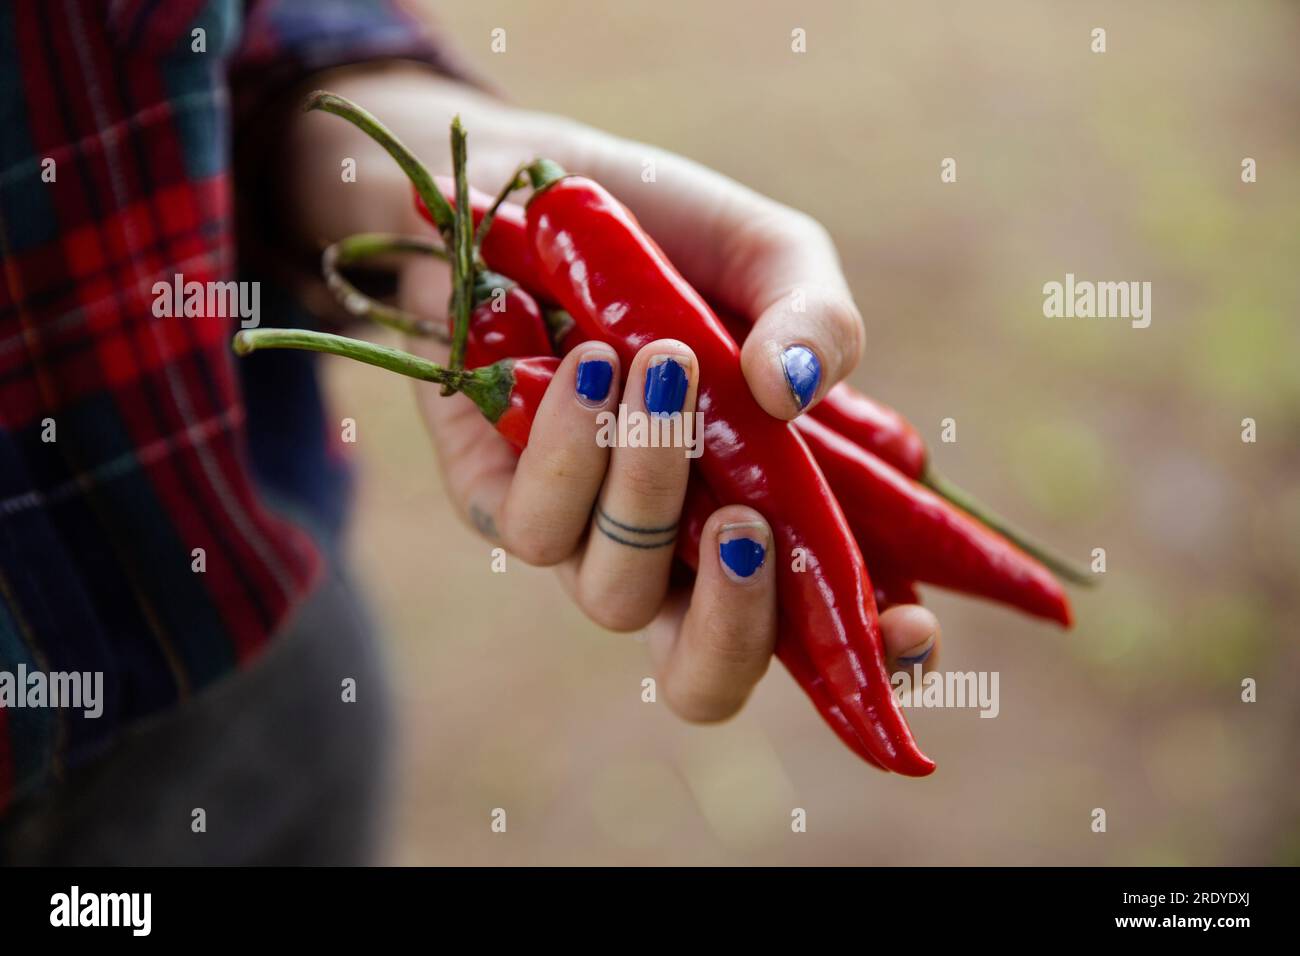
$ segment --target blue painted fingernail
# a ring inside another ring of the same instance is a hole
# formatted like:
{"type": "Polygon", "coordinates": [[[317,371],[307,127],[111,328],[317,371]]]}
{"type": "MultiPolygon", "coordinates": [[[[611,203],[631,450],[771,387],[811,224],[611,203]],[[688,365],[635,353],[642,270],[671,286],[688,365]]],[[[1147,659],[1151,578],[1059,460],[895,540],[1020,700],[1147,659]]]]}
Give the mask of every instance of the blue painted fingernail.
{"type": "Polygon", "coordinates": [[[762,566],[765,556],[765,549],[762,544],[752,538],[738,537],[720,543],[719,549],[722,562],[733,574],[740,578],[749,578],[762,566]]]}
{"type": "Polygon", "coordinates": [[[816,393],[821,378],[821,366],[816,354],[806,346],[796,345],[787,348],[782,355],[782,363],[786,379],[800,409],[806,408],[816,393]]]}
{"type": "Polygon", "coordinates": [[[669,415],[682,412],[688,388],[688,376],[685,367],[674,358],[666,358],[646,368],[644,396],[647,409],[652,415],[669,415]]]}
{"type": "Polygon", "coordinates": [[[912,653],[908,655],[901,656],[897,658],[897,664],[910,667],[919,664],[923,664],[931,654],[935,645],[934,635],[930,635],[924,643],[911,649],[912,653]]]}
{"type": "Polygon", "coordinates": [[[613,365],[605,359],[590,359],[581,362],[578,366],[575,381],[575,388],[580,397],[586,404],[595,405],[603,404],[609,393],[613,374],[613,365]]]}

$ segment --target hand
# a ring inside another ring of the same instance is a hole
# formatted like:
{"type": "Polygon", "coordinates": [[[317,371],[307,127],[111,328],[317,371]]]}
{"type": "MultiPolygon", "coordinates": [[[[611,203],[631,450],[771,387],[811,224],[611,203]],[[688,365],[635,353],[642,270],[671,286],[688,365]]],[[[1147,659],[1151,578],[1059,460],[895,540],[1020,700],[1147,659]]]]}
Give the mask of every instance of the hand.
{"type": "MultiPolygon", "coordinates": [[[[466,398],[441,396],[435,386],[416,386],[452,501],[477,530],[529,564],[555,566],[568,593],[592,620],[614,631],[648,629],[661,689],[668,704],[686,719],[712,722],[734,715],[768,666],[776,635],[775,556],[764,516],[742,505],[719,508],[704,528],[694,586],[669,590],[674,541],[690,465],[681,448],[602,448],[596,441],[598,413],[626,404],[629,410],[656,411],[659,394],[672,393],[683,414],[693,413],[698,373],[694,355],[686,344],[665,339],[646,346],[635,358],[621,390],[618,358],[608,346],[588,342],[565,359],[545,397],[523,456],[517,457],[466,398]],[[599,363],[609,363],[611,388],[603,395],[589,387],[599,363]]],[[[476,186],[493,193],[518,161],[537,155],[549,155],[570,170],[597,178],[630,207],[678,267],[705,297],[754,324],[741,353],[746,378],[757,400],[772,415],[789,420],[816,402],[854,367],[863,349],[863,329],[828,234],[808,216],[788,209],[688,160],[551,117],[512,110],[421,76],[403,86],[395,81],[339,90],[376,112],[412,144],[401,119],[401,104],[412,104],[411,83],[424,90],[409,108],[423,128],[443,128],[431,118],[460,110],[470,133],[470,172],[476,186]],[[640,179],[647,160],[655,165],[654,183],[640,179]]],[[[908,668],[923,654],[927,671],[938,662],[939,624],[926,608],[905,605],[881,614],[887,658],[908,668]]],[[[443,323],[449,287],[446,265],[416,258],[401,265],[400,284],[402,307],[443,323]]],[[[381,210],[404,208],[368,199],[364,221],[329,235],[361,228],[416,229],[410,211],[394,211],[402,223],[375,221],[381,210]]],[[[424,341],[407,345],[436,360],[446,360],[446,349],[424,341]]],[[[445,150],[417,149],[436,169],[446,170],[445,150]]],[[[342,205],[325,202],[337,218],[342,205]]]]}

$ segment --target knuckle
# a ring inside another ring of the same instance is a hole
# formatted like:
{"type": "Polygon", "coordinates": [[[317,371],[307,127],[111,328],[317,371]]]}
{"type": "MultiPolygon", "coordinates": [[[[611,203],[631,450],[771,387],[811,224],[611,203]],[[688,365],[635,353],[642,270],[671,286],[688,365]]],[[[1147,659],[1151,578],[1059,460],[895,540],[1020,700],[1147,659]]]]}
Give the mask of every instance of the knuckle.
{"type": "Polygon", "coordinates": [[[684,721],[696,724],[718,723],[729,719],[739,712],[748,697],[748,693],[737,694],[722,694],[714,691],[669,681],[664,688],[664,698],[672,712],[684,721]]]}
{"type": "Polygon", "coordinates": [[[503,531],[504,543],[507,551],[528,565],[539,567],[549,567],[559,564],[571,554],[572,546],[558,535],[532,522],[528,522],[522,525],[510,523],[503,531]]]}
{"type": "Polygon", "coordinates": [[[763,263],[773,254],[785,248],[801,230],[801,220],[812,222],[811,218],[790,208],[774,203],[765,203],[757,209],[747,207],[732,220],[722,234],[720,250],[724,271],[736,277],[752,276],[756,263],[763,263]]]}
{"type": "Polygon", "coordinates": [[[580,608],[592,621],[607,630],[618,633],[636,632],[643,629],[652,623],[660,606],[667,584],[666,577],[660,591],[652,591],[639,576],[634,584],[619,583],[622,579],[609,575],[607,568],[593,569],[587,566],[579,579],[577,601],[580,608]]]}
{"type": "Polygon", "coordinates": [[[580,606],[585,614],[595,623],[606,630],[617,633],[627,633],[641,630],[650,624],[654,616],[654,609],[644,609],[625,601],[615,600],[588,600],[580,600],[580,606]]]}

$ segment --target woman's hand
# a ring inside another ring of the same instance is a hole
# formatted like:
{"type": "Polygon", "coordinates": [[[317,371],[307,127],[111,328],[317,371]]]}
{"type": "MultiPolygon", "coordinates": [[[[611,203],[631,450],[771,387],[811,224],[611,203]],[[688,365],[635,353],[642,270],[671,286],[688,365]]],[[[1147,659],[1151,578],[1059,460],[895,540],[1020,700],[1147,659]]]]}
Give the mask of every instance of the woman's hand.
{"type": "MultiPolygon", "coordinates": [[[[622,381],[618,358],[607,345],[586,342],[564,360],[542,403],[525,452],[517,457],[468,400],[421,384],[416,390],[454,504],[479,532],[529,564],[555,566],[570,595],[593,621],[614,631],[648,629],[661,688],[670,706],[687,720],[722,720],[737,711],[769,664],[776,636],[775,564],[790,557],[772,553],[772,535],[762,515],[742,505],[720,508],[705,525],[693,586],[669,590],[675,536],[690,469],[683,448],[602,447],[597,416],[625,404],[630,412],[692,414],[700,370],[687,344],[663,339],[641,349],[622,381]]],[[[863,326],[828,235],[815,221],[684,158],[547,115],[515,110],[419,71],[404,69],[341,77],[328,85],[383,117],[435,170],[448,170],[445,145],[428,141],[427,130],[444,130],[453,112],[461,113],[469,135],[472,184],[493,194],[519,162],[540,154],[600,181],[628,205],[689,281],[711,301],[754,324],[741,352],[745,376],[757,400],[773,416],[792,420],[853,369],[863,350],[863,326]]],[[[398,178],[375,184],[371,198],[324,181],[296,185],[317,200],[317,232],[331,238],[366,229],[427,232],[411,211],[407,185],[398,178]]],[[[936,665],[940,626],[931,612],[918,606],[899,606],[881,614],[887,657],[898,666],[936,665]]],[[[450,283],[445,264],[415,257],[400,266],[401,305],[444,323],[450,283]]],[[[316,115],[310,128],[348,141],[332,151],[358,158],[359,173],[380,178],[391,164],[338,121],[316,115]]],[[[446,360],[446,348],[423,340],[407,346],[436,360],[446,360]]],[[[318,157],[301,168],[334,169],[318,157]]]]}

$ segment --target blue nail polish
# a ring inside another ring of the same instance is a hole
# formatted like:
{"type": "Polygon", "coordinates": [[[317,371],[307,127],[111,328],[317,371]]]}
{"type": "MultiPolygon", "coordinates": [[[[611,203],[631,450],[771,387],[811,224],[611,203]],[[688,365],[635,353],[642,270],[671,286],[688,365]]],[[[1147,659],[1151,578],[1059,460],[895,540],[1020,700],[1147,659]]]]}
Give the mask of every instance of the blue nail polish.
{"type": "Polygon", "coordinates": [[[723,542],[719,546],[721,560],[733,573],[742,578],[748,578],[762,566],[765,556],[765,548],[758,542],[752,539],[742,537],[723,542]]]}
{"type": "Polygon", "coordinates": [[[688,377],[685,367],[679,362],[670,358],[647,368],[645,382],[644,397],[647,410],[653,415],[670,415],[682,411],[688,388],[688,377]]]}
{"type": "Polygon", "coordinates": [[[903,656],[896,659],[899,665],[910,667],[919,664],[923,664],[931,654],[936,644],[932,641],[925,651],[917,655],[909,657],[903,656]]]}
{"type": "Polygon", "coordinates": [[[591,359],[579,362],[575,380],[575,388],[579,396],[588,404],[599,405],[607,398],[612,381],[613,369],[612,364],[604,359],[591,359]]]}
{"type": "Polygon", "coordinates": [[[785,376],[800,409],[806,408],[816,393],[821,378],[821,366],[816,354],[805,346],[795,345],[787,348],[782,355],[782,362],[785,376]]]}

